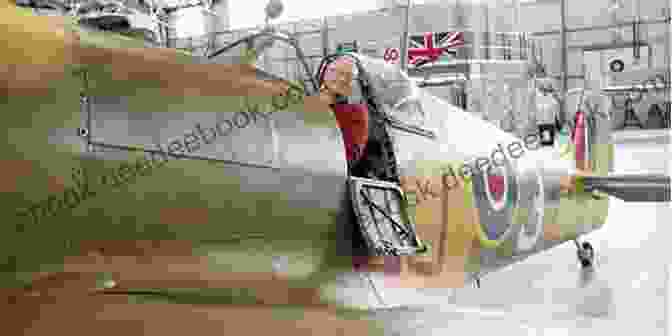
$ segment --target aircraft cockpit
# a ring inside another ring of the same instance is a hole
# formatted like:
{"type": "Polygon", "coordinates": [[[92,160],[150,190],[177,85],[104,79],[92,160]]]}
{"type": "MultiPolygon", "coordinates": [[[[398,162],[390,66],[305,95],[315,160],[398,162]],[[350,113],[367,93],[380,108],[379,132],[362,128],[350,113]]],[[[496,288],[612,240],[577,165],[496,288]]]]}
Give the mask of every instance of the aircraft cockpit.
{"type": "Polygon", "coordinates": [[[339,97],[343,103],[364,105],[369,111],[369,138],[365,150],[367,155],[363,157],[365,163],[351,169],[352,176],[376,178],[382,180],[392,182],[399,182],[397,169],[394,156],[394,150],[387,127],[403,130],[407,132],[425,136],[430,138],[434,137],[434,133],[425,127],[427,119],[420,99],[421,95],[419,87],[403,72],[397,67],[380,60],[358,54],[345,53],[333,55],[324,58],[318,70],[317,79],[319,87],[325,87],[325,75],[332,64],[345,60],[353,63],[353,71],[351,87],[347,97],[339,97]]]}
{"type": "Polygon", "coordinates": [[[268,66],[262,66],[258,61],[262,59],[262,56],[271,54],[270,50],[275,49],[279,50],[282,54],[294,56],[297,61],[294,79],[302,80],[305,91],[308,95],[316,94],[318,90],[318,86],[307,58],[300,47],[297,40],[290,34],[280,31],[273,27],[269,27],[244,37],[235,41],[207,56],[210,61],[229,63],[255,63],[259,68],[259,76],[264,79],[271,79],[290,80],[293,78],[286,78],[286,68],[285,64],[275,64],[268,66]]]}
{"type": "Polygon", "coordinates": [[[428,122],[428,117],[422,103],[423,93],[417,84],[404,72],[396,65],[390,64],[381,59],[372,58],[367,56],[359,56],[359,58],[366,69],[372,91],[385,115],[393,128],[402,129],[414,133],[423,135],[432,138],[434,135],[428,122]]]}
{"type": "MultiPolygon", "coordinates": [[[[242,47],[251,50],[261,78],[302,81],[307,95],[321,95],[330,92],[330,105],[337,121],[343,141],[346,157],[332,160],[347,161],[347,192],[354,214],[354,221],[362,234],[359,246],[365,248],[364,255],[415,255],[427,249],[420,241],[408,211],[408,201],[401,187],[398,153],[405,155],[393,141],[392,129],[403,130],[408,134],[432,137],[434,133],[421,129],[425,118],[418,97],[418,88],[400,69],[357,53],[342,52],[322,58],[316,72],[312,72],[308,60],[295,40],[272,27],[237,41],[209,56],[212,61],[220,62],[229,57],[234,57],[228,62],[240,62],[239,55],[246,55],[245,50],[235,50],[242,47]],[[273,56],[273,48],[279,39],[284,52],[295,53],[297,62],[292,73],[278,69],[286,69],[289,64],[273,64],[273,57],[268,57],[264,62],[263,55],[273,56]]],[[[300,133],[304,130],[295,129],[279,131],[300,133]]],[[[314,164],[327,164],[325,159],[314,164]]],[[[293,151],[283,154],[292,155],[293,151]]]]}
{"type": "Polygon", "coordinates": [[[362,139],[352,135],[362,131],[366,133],[360,157],[348,154],[349,185],[350,197],[360,230],[370,253],[376,255],[413,255],[427,250],[420,241],[408,213],[408,201],[401,187],[395,148],[390,131],[391,126],[414,128],[403,121],[417,117],[420,105],[417,96],[417,87],[398,69],[362,55],[353,53],[340,53],[325,57],[320,64],[316,77],[322,95],[326,94],[332,101],[331,106],[339,122],[347,154],[352,143],[362,139]],[[339,113],[350,114],[343,118],[339,113]],[[355,130],[364,126],[365,130],[355,130]]]}
{"type": "Polygon", "coordinates": [[[349,158],[349,174],[356,177],[369,178],[391,182],[398,182],[398,178],[394,156],[389,137],[384,128],[385,115],[381,109],[371,86],[371,81],[359,57],[353,54],[337,54],[326,57],[322,62],[319,68],[317,77],[322,95],[326,92],[333,93],[335,101],[332,105],[337,117],[341,115],[347,115],[340,118],[340,126],[343,133],[346,147],[350,145],[348,135],[360,138],[351,141],[362,141],[360,148],[363,152],[353,158],[349,158]],[[335,78],[334,72],[342,64],[346,64],[345,72],[352,72],[345,78],[335,78]],[[339,114],[342,106],[348,110],[339,114]],[[347,82],[349,76],[350,83],[338,82],[343,79],[347,82]],[[365,133],[361,135],[356,133],[365,133]]]}

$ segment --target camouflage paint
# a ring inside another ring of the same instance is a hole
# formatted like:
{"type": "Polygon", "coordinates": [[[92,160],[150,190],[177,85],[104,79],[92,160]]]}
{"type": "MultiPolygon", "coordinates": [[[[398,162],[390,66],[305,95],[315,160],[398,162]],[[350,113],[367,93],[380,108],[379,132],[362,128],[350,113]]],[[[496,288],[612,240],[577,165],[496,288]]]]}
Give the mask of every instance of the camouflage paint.
{"type": "MultiPolygon", "coordinates": [[[[50,134],[57,130],[75,130],[81,126],[79,95],[83,87],[81,75],[85,70],[90,78],[89,95],[126,95],[130,98],[129,111],[181,111],[234,110],[240,106],[241,97],[170,97],[159,94],[155,83],[132,83],[115,80],[104,66],[94,67],[73,66],[69,75],[43,97],[3,97],[3,111],[16,111],[4,122],[9,141],[0,145],[3,152],[3,167],[9,172],[3,176],[2,215],[11,225],[3,225],[0,234],[4,242],[0,248],[3,286],[17,286],[31,281],[37,272],[52,272],[63,270],[66,257],[82,254],[82,244],[93,241],[177,240],[189,242],[191,256],[204,256],[212,261],[206,268],[227,273],[267,273],[276,254],[294,255],[306,261],[290,263],[285,276],[295,281],[294,286],[312,287],[351,265],[346,256],[337,254],[335,243],[339,208],[323,209],[288,201],[284,192],[239,192],[245,183],[240,176],[222,174],[221,165],[195,160],[178,160],[145,176],[137,176],[134,182],[89,200],[70,212],[58,214],[36,225],[16,217],[16,210],[28,202],[41,200],[48,188],[67,188],[77,183],[71,176],[72,169],[82,169],[95,176],[103,176],[123,162],[134,162],[140,154],[128,152],[128,160],[103,160],[82,156],[81,144],[76,141],[54,142],[50,134]],[[178,218],[183,211],[191,214],[186,218],[178,218]],[[54,179],[64,181],[54,185],[54,179]],[[259,220],[260,213],[267,220],[259,220]]],[[[442,262],[465,273],[488,271],[500,267],[500,261],[514,262],[510,240],[491,245],[480,233],[482,229],[474,204],[473,184],[466,178],[462,187],[456,189],[463,196],[462,213],[445,234],[449,257],[442,262]],[[496,249],[498,258],[496,265],[482,262],[483,250],[496,249]]],[[[544,220],[544,247],[586,232],[578,226],[588,223],[603,223],[606,215],[608,199],[597,201],[580,194],[563,195],[560,209],[546,209],[544,220]]],[[[439,193],[420,200],[413,209],[418,226],[449,226],[448,215],[456,212],[451,207],[445,182],[439,193]]],[[[299,111],[306,126],[335,130],[335,120],[331,114],[315,113],[296,104],[286,107],[285,111],[299,111]]],[[[117,48],[136,47],[134,41],[115,37],[111,34],[86,32],[80,35],[83,42],[117,48]]],[[[460,162],[428,161],[418,168],[428,173],[417,175],[441,185],[445,180],[440,170],[460,162]]],[[[259,296],[239,287],[221,289],[223,301],[240,303],[258,300],[259,296]]],[[[604,173],[612,154],[611,145],[596,146],[596,171],[604,173]]],[[[515,216],[514,225],[520,226],[524,217],[515,216]]],[[[410,200],[414,189],[406,185],[410,200]]],[[[254,97],[253,101],[263,101],[272,98],[254,97]]],[[[186,294],[179,302],[192,301],[186,294]]],[[[438,252],[442,249],[436,243],[432,250],[438,252]]],[[[415,183],[416,191],[424,185],[415,183]]]]}
{"type": "MultiPolygon", "coordinates": [[[[591,195],[578,191],[574,193],[562,193],[559,208],[548,207],[544,209],[543,233],[540,240],[532,250],[516,254],[512,235],[508,235],[502,240],[490,240],[484,232],[482,221],[477,216],[470,236],[447,235],[445,245],[464,246],[465,239],[473,241],[475,245],[467,256],[466,273],[487,273],[520,260],[520,256],[528,256],[552,247],[561,242],[571,240],[581,235],[600,228],[605,222],[608,211],[608,198],[594,199],[591,195]],[[496,258],[484,262],[482,253],[488,250],[496,250],[496,258]]],[[[407,193],[409,201],[409,212],[413,216],[419,232],[423,233],[423,225],[431,225],[445,228],[450,225],[445,216],[441,217],[440,213],[447,211],[438,204],[446,204],[438,202],[429,209],[425,206],[418,211],[420,205],[451,190],[451,184],[444,182],[451,172],[460,172],[464,162],[443,163],[434,161],[423,161],[417,170],[425,173],[419,176],[406,176],[402,178],[402,186],[407,193]]],[[[593,148],[594,173],[607,175],[609,166],[613,159],[613,145],[596,144],[593,148]]],[[[464,184],[465,205],[477,214],[472,176],[460,176],[464,184]]],[[[527,223],[527,209],[516,206],[511,225],[515,228],[514,233],[527,223]]],[[[573,144],[561,149],[564,160],[573,161],[574,153],[573,144]]],[[[433,253],[438,252],[433,242],[433,253]]],[[[420,239],[428,239],[421,234],[420,239]]]]}
{"type": "MultiPolygon", "coordinates": [[[[68,258],[89,253],[107,254],[102,247],[84,251],[82,246],[97,241],[113,241],[115,246],[126,241],[149,240],[183,241],[192,247],[182,255],[205,256],[209,261],[209,269],[225,273],[261,272],[271,274],[272,258],[279,254],[296,256],[282,275],[302,283],[308,282],[323,262],[349,265],[349,261],[339,261],[335,245],[335,235],[338,207],[322,208],[289,200],[285,191],[241,192],[245,184],[241,176],[222,174],[222,164],[193,160],[174,160],[126,177],[125,181],[109,181],[115,186],[100,186],[95,197],[90,197],[73,209],[67,209],[36,222],[16,211],[33,202],[45,200],[53,205],[63,204],[64,195],[71,195],[81,178],[73,177],[73,171],[84,171],[92,177],[111,176],[118,177],[119,167],[133,165],[146,154],[131,149],[125,153],[126,159],[95,159],[84,153],[81,140],[76,134],[82,120],[79,96],[83,89],[82,74],[88,74],[87,95],[128,95],[130,113],[153,111],[237,111],[243,103],[252,101],[258,105],[249,109],[267,110],[268,105],[283,105],[274,97],[172,97],[161,94],[155,83],[131,83],[113,79],[105,66],[73,66],[66,76],[44,96],[2,97],[2,111],[13,111],[4,124],[9,140],[1,145],[4,153],[3,164],[9,171],[3,176],[2,213],[7,220],[1,231],[3,243],[0,250],[3,286],[15,287],[31,282],[36,275],[72,268],[62,263],[68,258]]],[[[299,111],[307,127],[332,132],[337,127],[333,115],[316,113],[302,107],[302,101],[291,100],[281,111],[299,111]]],[[[108,33],[82,32],[80,36],[82,43],[113,48],[137,48],[141,43],[108,33]]],[[[344,185],[345,175],[339,179],[330,178],[338,185],[344,185]]],[[[303,92],[289,92],[294,97],[302,98],[303,92]]],[[[345,174],[345,162],[342,158],[342,173],[345,174]]],[[[300,175],[284,177],[299,180],[300,175]]]]}

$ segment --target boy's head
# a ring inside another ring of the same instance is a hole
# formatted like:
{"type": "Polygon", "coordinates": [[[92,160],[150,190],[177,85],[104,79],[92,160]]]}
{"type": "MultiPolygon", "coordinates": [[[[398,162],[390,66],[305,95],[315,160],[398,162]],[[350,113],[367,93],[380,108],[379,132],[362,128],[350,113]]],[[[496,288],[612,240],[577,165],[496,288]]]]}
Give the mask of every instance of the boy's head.
{"type": "Polygon", "coordinates": [[[324,85],[332,92],[344,96],[350,96],[353,90],[352,85],[353,80],[357,74],[357,69],[353,60],[345,56],[343,56],[336,59],[335,61],[328,64],[325,70],[323,81],[324,85]]]}

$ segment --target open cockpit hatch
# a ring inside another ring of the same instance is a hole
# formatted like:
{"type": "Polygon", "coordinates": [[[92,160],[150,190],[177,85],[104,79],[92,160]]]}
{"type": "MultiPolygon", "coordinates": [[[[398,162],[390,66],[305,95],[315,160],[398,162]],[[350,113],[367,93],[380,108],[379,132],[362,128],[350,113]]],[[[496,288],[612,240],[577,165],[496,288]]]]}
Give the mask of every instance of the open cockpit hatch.
{"type": "MultiPolygon", "coordinates": [[[[369,85],[370,81],[366,70],[359,61],[356,54],[343,53],[327,56],[321,63],[317,75],[319,86],[323,87],[326,72],[330,64],[344,58],[350,59],[353,65],[352,92],[349,97],[340,97],[337,103],[363,107],[352,111],[366,111],[368,118],[366,143],[360,156],[354,160],[350,158],[348,166],[348,181],[349,195],[357,223],[369,255],[382,256],[416,255],[426,251],[418,236],[413,222],[407,211],[408,202],[399,182],[399,176],[392,142],[387,130],[389,120],[379,106],[369,85]]],[[[345,125],[340,125],[342,133],[353,132],[345,125]]],[[[348,144],[344,135],[344,142],[347,148],[348,144]]]]}

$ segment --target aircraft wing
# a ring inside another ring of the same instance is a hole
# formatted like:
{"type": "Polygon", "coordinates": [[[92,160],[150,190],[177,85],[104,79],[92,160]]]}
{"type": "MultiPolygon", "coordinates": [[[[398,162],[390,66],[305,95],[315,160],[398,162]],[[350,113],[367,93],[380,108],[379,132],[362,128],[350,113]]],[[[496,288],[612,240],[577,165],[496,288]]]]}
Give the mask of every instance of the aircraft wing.
{"type": "Polygon", "coordinates": [[[600,176],[590,176],[580,177],[577,182],[582,183],[585,191],[590,192],[596,191],[605,193],[623,200],[627,202],[670,202],[670,176],[661,175],[625,174],[620,175],[600,176]]]}

